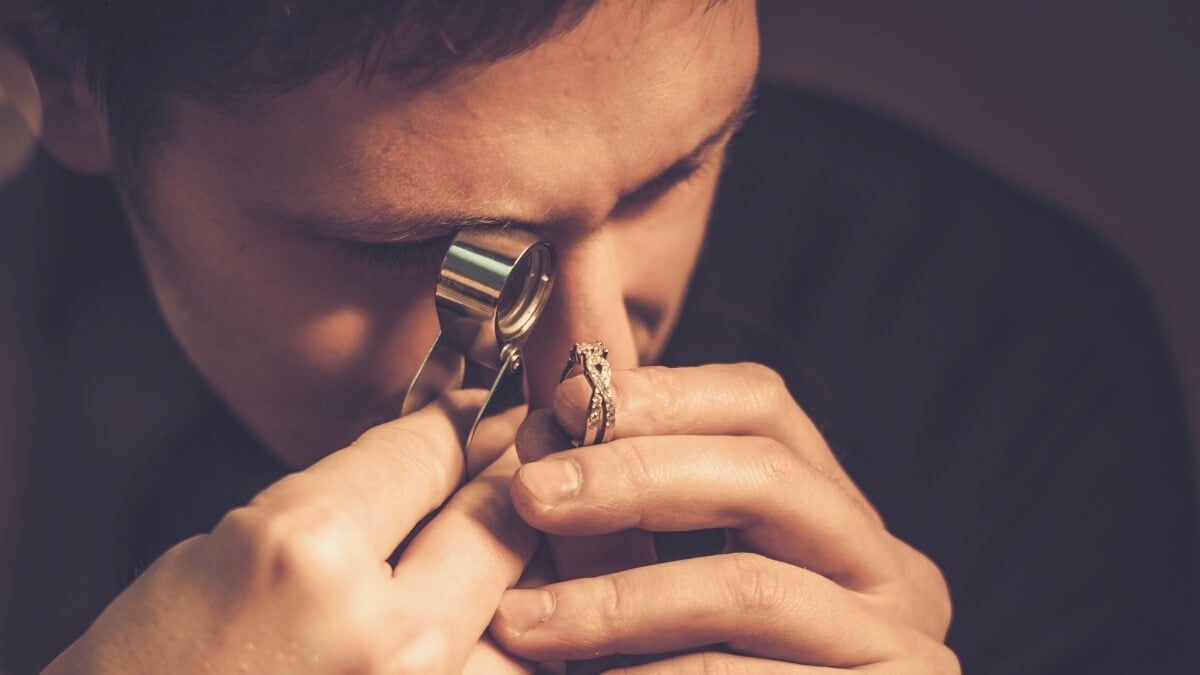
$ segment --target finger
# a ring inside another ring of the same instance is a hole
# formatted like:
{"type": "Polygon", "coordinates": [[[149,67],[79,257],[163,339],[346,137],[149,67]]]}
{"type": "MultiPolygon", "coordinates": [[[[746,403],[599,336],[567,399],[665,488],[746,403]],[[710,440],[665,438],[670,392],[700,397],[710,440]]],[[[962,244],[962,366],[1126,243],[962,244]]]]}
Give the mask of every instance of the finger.
{"type": "Polygon", "coordinates": [[[536,664],[511,656],[498,647],[490,637],[485,635],[472,649],[462,671],[463,675],[531,675],[535,672],[536,664]]]}
{"type": "Polygon", "coordinates": [[[821,675],[845,674],[845,669],[805,665],[745,656],[726,652],[710,651],[702,651],[664,659],[641,665],[608,670],[605,675],[693,675],[698,672],[710,675],[821,675]]]}
{"type": "MultiPolygon", "coordinates": [[[[609,530],[606,534],[592,537],[572,537],[568,539],[552,536],[547,537],[551,557],[560,578],[567,579],[595,576],[656,562],[653,537],[649,534],[638,530],[621,531],[609,530]]],[[[517,450],[522,462],[532,462],[553,453],[572,448],[572,442],[555,421],[551,409],[541,409],[529,413],[517,433],[517,450]]]]}
{"type": "Polygon", "coordinates": [[[525,521],[544,532],[560,535],[592,535],[631,529],[672,532],[714,528],[733,528],[746,547],[774,558],[813,569],[855,589],[865,589],[892,578],[902,550],[895,545],[896,540],[827,477],[774,440],[753,437],[675,436],[630,438],[558,453],[549,458],[522,466],[512,484],[513,503],[525,521]]]}
{"type": "Polygon", "coordinates": [[[538,547],[530,561],[526,566],[520,578],[516,584],[515,588],[529,588],[542,586],[559,580],[553,568],[553,563],[549,554],[548,547],[543,544],[538,547]]]}
{"type": "Polygon", "coordinates": [[[637,530],[627,530],[601,535],[582,537],[545,535],[559,579],[569,579],[596,576],[656,562],[655,544],[651,533],[637,530]]]}
{"type": "Polygon", "coordinates": [[[463,472],[462,446],[466,431],[483,401],[483,391],[458,391],[416,412],[368,430],[351,445],[320,460],[304,471],[289,475],[266,489],[252,501],[249,508],[265,511],[269,516],[337,523],[327,528],[356,545],[364,543],[371,555],[383,561],[423,517],[437,508],[460,483],[463,472]]]}
{"type": "Polygon", "coordinates": [[[519,459],[523,463],[536,461],[550,454],[575,447],[570,436],[566,434],[554,419],[554,412],[548,408],[529,411],[516,433],[516,446],[519,459]]]}
{"type": "MultiPolygon", "coordinates": [[[[617,413],[615,437],[690,435],[750,435],[770,438],[794,450],[837,483],[873,514],[877,514],[837,460],[815,424],[796,404],[781,377],[769,368],[754,363],[716,364],[687,368],[646,367],[612,372],[612,387],[617,413]]],[[[565,430],[584,428],[591,390],[584,377],[573,377],[561,384],[555,392],[554,407],[556,419],[565,430]]]]}
{"type": "Polygon", "coordinates": [[[489,466],[512,447],[517,431],[529,411],[525,406],[517,406],[501,413],[489,415],[481,419],[475,429],[466,457],[468,479],[472,478],[489,466]]]}
{"type": "Polygon", "coordinates": [[[491,624],[491,633],[506,650],[530,660],[580,659],[609,654],[649,654],[684,650],[713,645],[725,645],[738,653],[793,662],[852,668],[885,661],[903,653],[906,630],[881,619],[858,595],[813,572],[753,554],[737,553],[665,563],[629,570],[602,577],[558,583],[543,588],[507,591],[491,624]]]}
{"type": "Polygon", "coordinates": [[[443,632],[449,653],[466,655],[485,630],[504,591],[517,582],[537,546],[538,534],[522,522],[511,505],[507,486],[518,464],[514,450],[500,458],[459,491],[414,539],[404,551],[394,572],[394,586],[406,606],[420,608],[425,622],[443,632]]]}

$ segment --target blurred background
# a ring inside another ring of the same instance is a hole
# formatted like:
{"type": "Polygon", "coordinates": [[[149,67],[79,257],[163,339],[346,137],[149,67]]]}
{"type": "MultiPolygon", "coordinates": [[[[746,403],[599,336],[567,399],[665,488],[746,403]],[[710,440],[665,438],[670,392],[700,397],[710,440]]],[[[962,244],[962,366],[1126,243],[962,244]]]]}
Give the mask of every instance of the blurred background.
{"type": "MultiPolygon", "coordinates": [[[[761,0],[764,77],[851,100],[913,126],[1077,216],[1126,257],[1152,295],[1169,338],[1187,395],[1193,438],[1200,438],[1200,253],[1200,131],[1200,4],[1190,0],[1060,0],[1050,3],[1032,0],[909,0],[903,3],[854,0],[761,0]]],[[[29,287],[41,276],[27,252],[40,239],[31,206],[39,186],[34,175],[47,160],[35,153],[43,98],[65,92],[38,92],[16,44],[0,39],[0,228],[0,354],[21,353],[22,327],[29,287]]],[[[12,447],[25,430],[11,424],[24,404],[21,363],[6,362],[0,390],[0,442],[12,447]]],[[[27,0],[0,0],[0,31],[22,15],[27,0]]],[[[20,493],[0,475],[0,495],[20,493]]]]}
{"type": "MultiPolygon", "coordinates": [[[[1124,257],[1149,292],[1163,324],[1186,395],[1193,439],[1200,439],[1200,209],[1200,3],[1195,0],[919,0],[886,2],[855,0],[760,0],[764,78],[848,100],[911,126],[1078,218],[1124,257]]],[[[37,206],[72,198],[49,193],[47,176],[60,174],[37,148],[37,135],[45,123],[42,102],[70,97],[71,91],[39,91],[21,49],[6,36],[8,29],[27,18],[28,0],[0,0],[0,376],[0,473],[0,580],[14,561],[2,543],[20,516],[24,457],[19,454],[31,434],[31,395],[37,381],[30,360],[11,356],[36,352],[34,302],[54,280],[40,258],[54,234],[37,206]]],[[[101,364],[114,377],[140,377],[139,372],[156,368],[155,354],[138,354],[138,362],[101,364]]],[[[139,410],[137,425],[153,419],[168,427],[155,407],[177,392],[162,392],[139,410]]],[[[88,269],[75,275],[86,282],[88,269]]]]}
{"type": "Polygon", "coordinates": [[[856,0],[759,0],[765,77],[821,91],[868,106],[921,130],[1024,188],[1072,213],[1125,256],[1153,297],[1170,343],[1186,391],[1193,439],[1200,439],[1200,207],[1200,3],[1190,0],[910,0],[901,3],[856,0]]]}

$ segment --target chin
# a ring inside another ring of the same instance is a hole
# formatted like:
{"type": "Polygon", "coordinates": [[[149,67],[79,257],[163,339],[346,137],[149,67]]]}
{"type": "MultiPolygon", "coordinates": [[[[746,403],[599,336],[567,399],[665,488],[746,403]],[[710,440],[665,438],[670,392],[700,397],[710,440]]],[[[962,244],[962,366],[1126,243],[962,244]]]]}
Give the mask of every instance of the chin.
{"type": "Polygon", "coordinates": [[[353,419],[329,419],[319,415],[301,415],[283,423],[266,425],[274,429],[256,430],[252,424],[251,429],[271,454],[291,469],[303,469],[330,454],[349,445],[369,428],[394,419],[395,415],[374,414],[353,419]]]}

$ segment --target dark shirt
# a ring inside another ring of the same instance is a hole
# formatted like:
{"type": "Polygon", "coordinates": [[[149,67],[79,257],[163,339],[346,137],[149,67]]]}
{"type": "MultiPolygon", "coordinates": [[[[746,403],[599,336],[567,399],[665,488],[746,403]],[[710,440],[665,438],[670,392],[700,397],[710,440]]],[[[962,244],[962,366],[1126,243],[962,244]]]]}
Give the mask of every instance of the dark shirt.
{"type": "MultiPolygon", "coordinates": [[[[956,612],[948,641],[970,674],[1195,672],[1191,639],[1200,635],[1200,591],[1193,461],[1177,380],[1149,301],[1122,261],[1065,214],[1014,188],[920,135],[860,109],[805,93],[764,86],[755,115],[736,139],[693,288],[665,360],[672,365],[753,359],[777,369],[896,535],[930,556],[947,576],[956,612]]],[[[17,673],[38,668],[73,640],[134,575],[173,543],[211,528],[220,516],[284,473],[192,373],[153,311],[124,228],[80,220],[78,209],[64,208],[56,285],[46,297],[44,375],[19,574],[3,653],[17,673]],[[118,387],[129,401],[118,414],[88,417],[107,387],[118,387]],[[89,512],[87,495],[121,493],[114,511],[89,512]],[[121,434],[130,427],[154,432],[132,449],[121,434]],[[81,360],[97,377],[71,377],[81,360]]],[[[115,202],[93,183],[67,178],[101,202],[115,215],[115,202]]]]}

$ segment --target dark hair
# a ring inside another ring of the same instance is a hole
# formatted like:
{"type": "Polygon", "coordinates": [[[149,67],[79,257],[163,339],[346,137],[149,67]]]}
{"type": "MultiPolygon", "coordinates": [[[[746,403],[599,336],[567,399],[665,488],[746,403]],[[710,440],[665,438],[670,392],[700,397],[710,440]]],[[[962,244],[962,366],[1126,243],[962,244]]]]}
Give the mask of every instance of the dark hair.
{"type": "Polygon", "coordinates": [[[107,109],[118,174],[136,170],[145,147],[164,129],[164,96],[185,96],[216,108],[252,108],[255,98],[282,93],[341,67],[352,77],[369,78],[382,73],[412,88],[437,82],[455,69],[489,63],[525,50],[577,24],[597,0],[40,0],[39,7],[58,31],[59,41],[80,59],[92,89],[107,109]]]}

